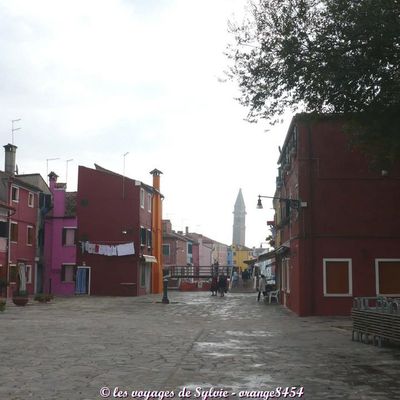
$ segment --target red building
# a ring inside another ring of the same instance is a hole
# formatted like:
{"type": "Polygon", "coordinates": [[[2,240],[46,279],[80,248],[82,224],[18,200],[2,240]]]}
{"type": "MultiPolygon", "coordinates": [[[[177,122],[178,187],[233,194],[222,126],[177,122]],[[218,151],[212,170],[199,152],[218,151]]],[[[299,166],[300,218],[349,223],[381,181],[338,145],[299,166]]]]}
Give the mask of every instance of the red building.
{"type": "Polygon", "coordinates": [[[30,295],[42,290],[42,263],[43,241],[39,240],[43,237],[43,216],[45,212],[45,196],[50,194],[48,187],[40,174],[16,175],[16,146],[8,143],[5,147],[5,170],[0,172],[0,228],[0,278],[10,284],[8,290],[7,297],[14,291],[21,288],[19,286],[23,280],[26,284],[26,290],[30,295]]]}
{"type": "Polygon", "coordinates": [[[77,215],[78,225],[77,235],[78,241],[77,257],[76,288],[78,294],[108,295],[123,296],[135,296],[152,292],[152,276],[154,272],[153,264],[158,262],[153,255],[152,208],[152,199],[155,191],[152,187],[100,167],[96,165],[96,170],[80,166],[78,176],[77,215]]]}
{"type": "Polygon", "coordinates": [[[350,148],[347,137],[342,128],[342,121],[338,118],[322,116],[314,120],[305,115],[297,115],[293,119],[281,151],[274,204],[275,212],[275,250],[278,266],[279,286],[281,290],[281,302],[300,316],[313,315],[349,315],[354,297],[371,296],[400,296],[400,237],[398,224],[400,220],[400,169],[396,168],[386,171],[375,171],[371,169],[367,158],[359,152],[350,148]]]}

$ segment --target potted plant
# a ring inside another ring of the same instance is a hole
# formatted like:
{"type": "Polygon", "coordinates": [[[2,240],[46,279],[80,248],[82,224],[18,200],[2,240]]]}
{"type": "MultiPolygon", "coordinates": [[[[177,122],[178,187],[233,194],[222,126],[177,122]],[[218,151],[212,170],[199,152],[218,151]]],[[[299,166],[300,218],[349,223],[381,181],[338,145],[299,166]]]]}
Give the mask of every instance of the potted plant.
{"type": "Polygon", "coordinates": [[[6,279],[2,278],[0,278],[0,296],[4,295],[4,293],[3,293],[9,284],[6,279]]]}
{"type": "Polygon", "coordinates": [[[40,303],[44,303],[46,301],[45,299],[45,295],[42,293],[38,294],[36,294],[34,298],[34,300],[40,302],[40,303]]]}
{"type": "Polygon", "coordinates": [[[54,299],[54,298],[53,294],[45,294],[44,296],[45,298],[45,302],[49,302],[54,299]]]}
{"type": "Polygon", "coordinates": [[[3,312],[5,309],[6,305],[6,301],[1,299],[0,300],[0,312],[3,312]]]}
{"type": "Polygon", "coordinates": [[[23,290],[18,290],[13,293],[12,302],[17,306],[25,306],[28,302],[29,301],[28,292],[23,290]]]}
{"type": "Polygon", "coordinates": [[[51,301],[54,297],[52,294],[45,294],[41,293],[36,295],[35,294],[34,300],[42,303],[46,303],[51,301]]]}

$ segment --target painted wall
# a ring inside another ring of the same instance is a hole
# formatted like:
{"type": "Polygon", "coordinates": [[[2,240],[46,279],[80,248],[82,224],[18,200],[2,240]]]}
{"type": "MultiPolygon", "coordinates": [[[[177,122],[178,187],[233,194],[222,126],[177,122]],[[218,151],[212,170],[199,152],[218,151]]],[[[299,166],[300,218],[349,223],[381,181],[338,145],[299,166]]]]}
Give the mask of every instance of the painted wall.
{"type": "Polygon", "coordinates": [[[146,215],[147,205],[144,210],[140,211],[140,185],[136,185],[134,180],[116,174],[99,171],[80,166],[78,176],[77,216],[78,220],[78,241],[88,240],[92,243],[115,245],[134,241],[135,255],[129,255],[120,257],[89,254],[78,248],[77,253],[77,264],[91,266],[91,294],[98,295],[136,296],[141,293],[139,286],[140,238],[140,226],[151,230],[151,215],[146,215]],[[141,219],[141,215],[148,216],[141,219]]]}
{"type": "Polygon", "coordinates": [[[251,249],[245,247],[234,245],[232,245],[232,259],[233,265],[239,267],[241,271],[242,271],[248,268],[247,264],[244,263],[244,261],[253,258],[251,249]]]}
{"type": "Polygon", "coordinates": [[[73,295],[75,292],[75,282],[62,282],[62,264],[76,264],[76,245],[67,246],[62,244],[63,228],[77,228],[77,217],[66,217],[66,187],[62,184],[57,184],[57,176],[50,174],[50,180],[49,184],[53,199],[53,209],[46,218],[45,223],[45,239],[44,258],[45,262],[44,273],[44,292],[64,296],[73,295]]]}
{"type": "Polygon", "coordinates": [[[281,227],[279,244],[290,243],[290,294],[284,294],[287,306],[300,315],[346,315],[350,313],[353,297],[362,296],[376,296],[375,258],[400,258],[400,238],[398,232],[400,189],[400,169],[396,167],[385,177],[378,171],[371,170],[365,156],[353,149],[349,149],[347,139],[341,128],[339,120],[322,120],[309,126],[305,123],[298,122],[298,141],[296,153],[292,155],[290,166],[283,174],[284,185],[276,192],[282,197],[299,198],[308,205],[298,210],[292,210],[290,222],[281,227]],[[352,262],[352,278],[353,294],[348,297],[328,297],[323,294],[323,258],[350,258],[352,262]]]}
{"type": "MultiPolygon", "coordinates": [[[[31,283],[27,283],[27,290],[30,294],[34,294],[35,282],[35,261],[37,241],[36,233],[38,210],[38,194],[23,187],[16,180],[14,186],[19,187],[19,197],[18,201],[11,201],[11,193],[9,190],[9,205],[15,208],[16,212],[9,220],[13,222],[17,222],[18,226],[18,238],[17,242],[10,242],[10,265],[16,264],[20,261],[32,267],[31,283]],[[32,245],[27,245],[27,230],[28,226],[33,226],[33,238],[32,245]],[[28,199],[29,193],[33,193],[34,202],[32,208],[28,204],[28,199]]],[[[16,289],[16,284],[10,284],[9,290],[11,292],[16,289]]]]}

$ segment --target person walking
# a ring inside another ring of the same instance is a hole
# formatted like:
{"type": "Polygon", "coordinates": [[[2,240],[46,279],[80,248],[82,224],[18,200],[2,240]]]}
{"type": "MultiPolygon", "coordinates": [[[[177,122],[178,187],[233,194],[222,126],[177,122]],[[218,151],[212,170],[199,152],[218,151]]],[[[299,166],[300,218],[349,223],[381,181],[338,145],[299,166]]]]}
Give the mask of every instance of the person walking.
{"type": "Polygon", "coordinates": [[[211,267],[211,287],[210,289],[212,293],[212,296],[216,296],[217,295],[218,285],[219,266],[218,262],[215,262],[211,267]]]}
{"type": "Polygon", "coordinates": [[[223,297],[224,297],[225,293],[227,293],[227,277],[226,277],[223,272],[219,277],[218,280],[218,291],[220,292],[220,296],[223,297]]]}
{"type": "Polygon", "coordinates": [[[239,276],[236,270],[233,272],[232,279],[232,288],[236,288],[238,287],[239,277],[239,276]]]}
{"type": "Polygon", "coordinates": [[[264,297],[264,293],[266,290],[266,279],[264,275],[262,274],[259,281],[258,290],[258,295],[257,300],[259,303],[260,299],[262,293],[264,297]]]}

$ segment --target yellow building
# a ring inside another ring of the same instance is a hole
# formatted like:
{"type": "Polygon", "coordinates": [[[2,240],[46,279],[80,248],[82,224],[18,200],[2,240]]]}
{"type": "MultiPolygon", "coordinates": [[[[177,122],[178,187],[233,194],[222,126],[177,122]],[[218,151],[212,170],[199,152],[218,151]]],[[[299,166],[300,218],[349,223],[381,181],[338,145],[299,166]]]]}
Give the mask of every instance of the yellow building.
{"type": "Polygon", "coordinates": [[[248,268],[248,265],[244,262],[245,260],[254,259],[252,249],[249,248],[245,246],[237,245],[232,245],[231,248],[232,254],[232,258],[233,266],[235,267],[239,267],[239,270],[242,271],[248,268]]]}

